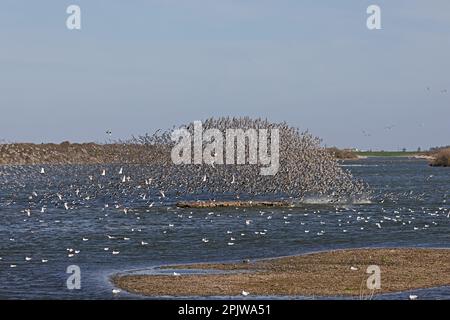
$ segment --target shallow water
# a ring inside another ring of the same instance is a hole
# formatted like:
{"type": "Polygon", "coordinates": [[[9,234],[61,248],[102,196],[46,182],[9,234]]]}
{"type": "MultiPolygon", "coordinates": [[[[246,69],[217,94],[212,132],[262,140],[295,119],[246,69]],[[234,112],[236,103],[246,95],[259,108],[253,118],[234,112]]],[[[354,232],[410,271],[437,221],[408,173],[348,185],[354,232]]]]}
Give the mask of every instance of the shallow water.
{"type": "MultiPolygon", "coordinates": [[[[143,200],[140,188],[108,185],[105,181],[99,189],[82,187],[88,176],[99,172],[99,166],[75,166],[47,167],[45,175],[40,175],[38,167],[0,167],[0,298],[63,298],[112,298],[109,276],[115,273],[165,264],[237,260],[281,256],[339,248],[372,247],[450,247],[450,209],[448,195],[450,188],[450,169],[429,167],[424,160],[379,158],[344,162],[343,167],[368,182],[375,195],[371,203],[345,204],[309,203],[293,208],[262,208],[180,209],[173,205],[178,199],[169,198],[159,199],[157,194],[150,194],[143,200]],[[66,267],[77,264],[81,270],[81,290],[69,290],[66,286],[66,267]],[[72,257],[68,257],[68,248],[81,251],[72,257]],[[80,197],[73,195],[79,185],[80,197]],[[29,217],[25,209],[31,209],[29,217]]],[[[450,287],[414,291],[420,298],[445,299],[450,298],[450,287]]],[[[411,292],[376,297],[380,299],[407,298],[411,292]]],[[[121,293],[117,298],[136,298],[137,296],[121,293]]]]}

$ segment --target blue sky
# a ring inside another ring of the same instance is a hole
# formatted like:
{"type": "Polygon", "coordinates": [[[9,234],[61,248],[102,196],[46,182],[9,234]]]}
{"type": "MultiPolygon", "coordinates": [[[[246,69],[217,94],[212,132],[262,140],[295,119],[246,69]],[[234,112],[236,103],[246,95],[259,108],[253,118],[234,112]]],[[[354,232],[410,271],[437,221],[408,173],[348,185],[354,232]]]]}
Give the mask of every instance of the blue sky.
{"type": "Polygon", "coordinates": [[[446,0],[346,1],[186,0],[122,1],[116,0],[48,1],[3,0],[0,5],[0,139],[10,141],[52,142],[71,141],[104,141],[107,137],[104,131],[111,130],[114,138],[122,138],[209,117],[221,115],[263,117],[275,121],[288,121],[291,125],[307,129],[324,140],[324,144],[369,149],[427,148],[431,146],[450,144],[450,93],[441,93],[445,89],[450,90],[450,2],[446,0]],[[82,9],[82,29],[74,32],[66,28],[66,7],[77,3],[82,9]],[[371,31],[366,28],[366,8],[371,4],[380,5],[382,12],[382,30],[371,31]]]}

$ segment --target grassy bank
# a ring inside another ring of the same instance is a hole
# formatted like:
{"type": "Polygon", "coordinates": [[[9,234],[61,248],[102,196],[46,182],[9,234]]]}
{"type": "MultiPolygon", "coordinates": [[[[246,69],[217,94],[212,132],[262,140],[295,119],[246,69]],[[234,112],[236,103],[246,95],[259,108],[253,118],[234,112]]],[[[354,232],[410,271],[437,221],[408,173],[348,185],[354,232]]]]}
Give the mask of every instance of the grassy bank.
{"type": "Polygon", "coordinates": [[[210,274],[195,274],[177,276],[171,275],[124,275],[112,277],[113,283],[118,287],[130,292],[150,296],[228,296],[239,295],[245,290],[252,295],[329,296],[358,296],[370,293],[365,284],[368,277],[366,270],[369,265],[378,265],[381,270],[381,289],[375,293],[398,292],[421,288],[450,285],[450,250],[444,249],[354,249],[333,251],[251,262],[215,264],[195,264],[166,267],[173,269],[197,269],[227,271],[234,271],[234,273],[210,274]]]}
{"type": "Polygon", "coordinates": [[[76,143],[64,142],[59,144],[48,143],[44,144],[23,143],[5,144],[0,144],[0,165],[23,165],[46,164],[92,164],[115,163],[151,163],[157,160],[155,157],[158,146],[120,143],[107,144],[87,143],[76,143]]]}
{"type": "Polygon", "coordinates": [[[424,152],[420,152],[406,151],[405,152],[401,151],[362,151],[358,152],[355,152],[355,154],[360,156],[367,157],[410,157],[418,155],[425,155],[425,153],[424,152]]]}

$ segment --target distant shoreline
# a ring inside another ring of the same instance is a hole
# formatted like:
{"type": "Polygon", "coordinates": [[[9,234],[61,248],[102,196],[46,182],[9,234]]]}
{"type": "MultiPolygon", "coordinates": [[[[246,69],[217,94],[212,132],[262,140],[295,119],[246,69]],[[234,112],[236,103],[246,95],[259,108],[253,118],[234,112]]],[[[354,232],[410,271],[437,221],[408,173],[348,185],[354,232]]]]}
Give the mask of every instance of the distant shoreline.
{"type": "MultiPolygon", "coordinates": [[[[135,144],[115,143],[104,144],[96,143],[71,143],[67,141],[59,144],[49,143],[42,144],[26,143],[22,143],[0,144],[0,165],[41,165],[64,164],[107,164],[128,163],[132,164],[145,163],[149,163],[148,159],[153,160],[151,154],[152,146],[135,144]],[[137,158],[141,162],[135,162],[137,158]]],[[[434,160],[435,156],[427,152],[378,151],[352,151],[348,149],[327,148],[328,151],[333,154],[337,160],[357,160],[375,157],[405,157],[423,159],[430,161],[434,160]]]]}
{"type": "Polygon", "coordinates": [[[103,144],[95,143],[71,143],[67,141],[59,144],[50,143],[42,144],[25,143],[5,144],[0,144],[0,165],[50,165],[65,164],[84,165],[107,164],[133,164],[148,163],[155,161],[156,147],[151,145],[116,143],[103,144]]]}
{"type": "Polygon", "coordinates": [[[191,297],[196,296],[239,296],[243,290],[254,296],[369,296],[373,293],[366,286],[366,281],[369,276],[366,272],[368,265],[378,265],[381,270],[381,289],[373,292],[376,294],[397,292],[450,285],[450,249],[400,248],[380,248],[378,249],[352,249],[336,250],[286,257],[252,261],[244,261],[240,263],[208,263],[168,266],[161,268],[185,272],[191,269],[221,272],[212,274],[152,275],[116,275],[111,278],[114,285],[131,293],[149,296],[191,297]]]}
{"type": "Polygon", "coordinates": [[[356,156],[367,157],[411,157],[428,157],[425,152],[411,152],[405,151],[407,152],[391,151],[365,151],[363,152],[355,152],[356,156]]]}

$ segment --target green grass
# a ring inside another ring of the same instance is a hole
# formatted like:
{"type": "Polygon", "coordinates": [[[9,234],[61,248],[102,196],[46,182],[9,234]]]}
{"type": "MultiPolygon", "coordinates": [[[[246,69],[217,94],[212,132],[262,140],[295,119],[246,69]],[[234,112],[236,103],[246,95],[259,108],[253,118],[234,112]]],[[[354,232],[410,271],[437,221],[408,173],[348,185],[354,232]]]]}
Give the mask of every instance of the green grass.
{"type": "Polygon", "coordinates": [[[356,154],[360,156],[373,157],[407,157],[419,154],[421,154],[421,152],[413,151],[404,151],[406,152],[400,151],[365,151],[363,152],[355,152],[356,154]]]}

